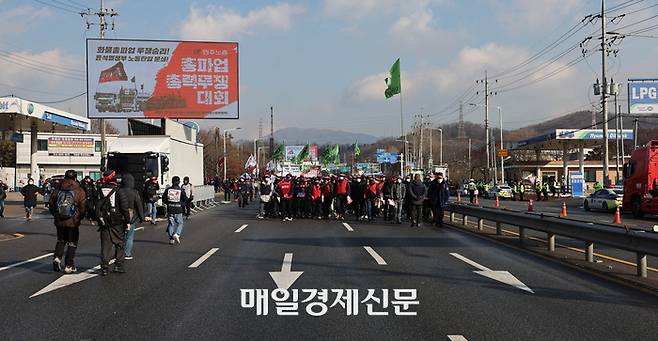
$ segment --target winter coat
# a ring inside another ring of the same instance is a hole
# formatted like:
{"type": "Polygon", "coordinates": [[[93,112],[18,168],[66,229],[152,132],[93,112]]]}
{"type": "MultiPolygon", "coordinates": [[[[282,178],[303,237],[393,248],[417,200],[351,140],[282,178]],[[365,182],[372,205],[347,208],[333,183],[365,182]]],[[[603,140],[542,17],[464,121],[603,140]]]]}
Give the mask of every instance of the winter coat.
{"type": "Polygon", "coordinates": [[[135,188],[135,182],[134,177],[130,174],[124,174],[123,177],[120,191],[123,192],[123,195],[127,201],[127,205],[130,213],[130,218],[128,222],[131,224],[144,221],[143,203],[141,197],[139,193],[135,188]]]}
{"type": "Polygon", "coordinates": [[[36,207],[37,205],[37,194],[39,190],[37,186],[33,184],[29,184],[20,189],[21,194],[24,196],[24,206],[27,207],[36,207]]]}
{"type": "Polygon", "coordinates": [[[172,185],[165,190],[162,197],[163,202],[167,207],[167,213],[170,215],[183,213],[183,203],[186,203],[188,200],[184,191],[179,185],[172,185]]]}
{"type": "Polygon", "coordinates": [[[49,205],[51,214],[54,216],[54,223],[56,227],[68,227],[72,228],[79,227],[82,220],[87,209],[87,197],[85,192],[81,186],[74,180],[68,179],[64,179],[59,186],[55,189],[50,197],[49,205]],[[72,191],[74,195],[74,199],[76,210],[75,215],[70,218],[61,218],[57,213],[57,204],[59,193],[62,191],[72,191]]]}
{"type": "Polygon", "coordinates": [[[412,205],[423,205],[424,200],[427,193],[427,189],[422,181],[414,181],[408,185],[407,196],[409,198],[412,205]]]}
{"type": "Polygon", "coordinates": [[[391,195],[392,199],[398,201],[402,201],[405,199],[406,195],[406,191],[405,184],[403,183],[393,183],[391,186],[391,195]]]}
{"type": "Polygon", "coordinates": [[[351,186],[350,187],[350,197],[351,197],[353,201],[362,202],[364,199],[364,191],[365,187],[363,183],[361,182],[353,182],[351,186]]]}
{"type": "Polygon", "coordinates": [[[434,207],[438,207],[445,208],[447,207],[450,195],[449,189],[447,184],[445,181],[442,183],[436,183],[436,187],[431,198],[432,204],[434,207]]]}

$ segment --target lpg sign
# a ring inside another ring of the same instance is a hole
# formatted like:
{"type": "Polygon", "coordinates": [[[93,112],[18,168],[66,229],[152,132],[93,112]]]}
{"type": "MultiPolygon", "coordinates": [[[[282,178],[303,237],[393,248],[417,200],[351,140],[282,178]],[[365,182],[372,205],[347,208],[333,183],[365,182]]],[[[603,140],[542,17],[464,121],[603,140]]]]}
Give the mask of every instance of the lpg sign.
{"type": "Polygon", "coordinates": [[[629,83],[628,87],[629,99],[630,114],[651,114],[658,113],[658,97],[657,93],[658,87],[658,82],[638,82],[636,83],[629,83]]]}

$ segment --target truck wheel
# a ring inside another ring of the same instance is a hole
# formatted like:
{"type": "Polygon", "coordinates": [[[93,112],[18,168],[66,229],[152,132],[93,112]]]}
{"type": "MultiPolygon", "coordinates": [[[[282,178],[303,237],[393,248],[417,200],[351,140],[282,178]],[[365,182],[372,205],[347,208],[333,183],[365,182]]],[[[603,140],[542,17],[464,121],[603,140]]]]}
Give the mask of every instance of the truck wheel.
{"type": "Polygon", "coordinates": [[[592,210],[591,209],[587,200],[585,200],[583,205],[585,210],[588,211],[592,210]]]}
{"type": "Polygon", "coordinates": [[[641,202],[639,197],[633,197],[631,204],[632,213],[635,218],[640,218],[643,216],[643,212],[641,210],[641,202]]]}

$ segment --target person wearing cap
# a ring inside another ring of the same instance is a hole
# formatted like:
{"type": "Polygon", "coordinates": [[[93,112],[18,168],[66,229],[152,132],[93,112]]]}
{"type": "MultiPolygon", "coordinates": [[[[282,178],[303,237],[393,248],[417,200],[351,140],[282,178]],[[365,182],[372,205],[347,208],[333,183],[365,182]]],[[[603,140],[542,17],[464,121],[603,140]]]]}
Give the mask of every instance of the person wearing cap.
{"type": "Polygon", "coordinates": [[[109,262],[113,257],[115,260],[113,271],[117,273],[124,273],[125,271],[123,264],[125,260],[125,233],[130,227],[130,220],[129,201],[125,194],[127,193],[119,189],[117,177],[115,171],[109,171],[104,174],[101,187],[98,192],[98,197],[95,212],[98,221],[101,243],[101,275],[106,276],[109,274],[109,262]]]}
{"type": "Polygon", "coordinates": [[[85,192],[76,181],[77,175],[76,171],[72,170],[67,170],[64,175],[64,179],[59,186],[54,189],[50,198],[49,207],[50,212],[54,217],[54,223],[57,233],[57,240],[53,260],[53,270],[57,272],[62,271],[62,260],[66,251],[65,265],[64,272],[68,274],[73,273],[77,271],[74,260],[79,238],[79,227],[87,209],[87,197],[85,192]]]}
{"type": "Polygon", "coordinates": [[[150,217],[150,223],[153,225],[157,224],[157,203],[160,198],[158,192],[160,188],[156,176],[152,176],[147,179],[144,185],[143,198],[146,203],[146,210],[145,215],[150,217]]]}
{"type": "Polygon", "coordinates": [[[167,206],[168,223],[167,230],[169,238],[169,244],[172,245],[175,243],[181,244],[180,238],[182,234],[184,225],[183,213],[184,209],[183,205],[188,202],[185,192],[180,185],[180,177],[175,175],[172,179],[172,184],[170,187],[166,188],[163,194],[163,203],[167,206]]]}

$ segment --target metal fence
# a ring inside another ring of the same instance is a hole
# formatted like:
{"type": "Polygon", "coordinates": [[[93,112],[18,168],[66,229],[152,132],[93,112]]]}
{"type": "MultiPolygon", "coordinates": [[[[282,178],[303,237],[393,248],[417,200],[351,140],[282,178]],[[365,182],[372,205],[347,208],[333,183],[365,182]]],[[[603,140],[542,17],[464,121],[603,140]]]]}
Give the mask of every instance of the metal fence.
{"type": "Polygon", "coordinates": [[[194,196],[194,200],[197,205],[202,204],[207,204],[214,200],[215,195],[214,186],[210,185],[202,185],[198,186],[194,186],[193,192],[194,196]]]}
{"type": "Polygon", "coordinates": [[[606,225],[570,220],[549,216],[516,212],[499,209],[479,207],[463,204],[451,203],[446,209],[450,214],[450,221],[455,222],[455,217],[457,213],[463,217],[462,224],[467,225],[469,216],[477,219],[478,230],[482,230],[484,220],[496,223],[496,234],[502,234],[502,224],[519,227],[519,238],[522,243],[526,238],[526,229],[543,232],[547,234],[548,251],[555,252],[555,236],[557,235],[584,241],[586,246],[586,261],[594,262],[594,244],[600,244],[636,253],[637,276],[647,277],[647,255],[658,256],[658,235],[606,225]]]}

